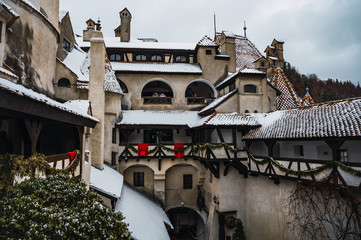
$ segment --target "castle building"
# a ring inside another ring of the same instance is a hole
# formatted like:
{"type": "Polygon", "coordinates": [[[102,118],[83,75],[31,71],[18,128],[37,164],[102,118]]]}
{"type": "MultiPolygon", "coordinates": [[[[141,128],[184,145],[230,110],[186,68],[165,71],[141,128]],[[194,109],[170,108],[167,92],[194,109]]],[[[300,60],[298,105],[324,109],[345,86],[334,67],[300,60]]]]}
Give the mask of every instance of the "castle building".
{"type": "MultiPolygon", "coordinates": [[[[28,129],[35,141],[40,132],[39,142],[26,143],[27,135],[17,146],[17,153],[24,154],[31,149],[50,154],[65,152],[72,148],[81,148],[84,160],[82,178],[101,195],[108,207],[125,213],[134,239],[215,239],[230,240],[236,218],[242,219],[248,239],[296,239],[295,235],[284,231],[287,221],[287,208],[282,204],[300,177],[286,174],[270,163],[262,165],[255,160],[270,157],[289,170],[313,169],[334,160],[359,169],[361,165],[359,145],[361,141],[361,102],[359,98],[326,103],[314,104],[311,96],[299,97],[282,70],[284,63],[283,42],[274,39],[263,55],[248,38],[228,31],[217,32],[214,37],[203,36],[197,43],[160,42],[154,38],[133,38],[131,34],[132,13],[126,8],[120,12],[120,24],[114,31],[114,37],[103,37],[101,21],[88,20],[82,36],[74,35],[69,12],[58,10],[58,3],[48,7],[45,1],[8,0],[2,7],[2,38],[7,34],[6,45],[2,42],[0,52],[5,60],[0,75],[0,94],[8,94],[11,85],[13,95],[25,102],[37,100],[36,93],[30,100],[16,93],[18,86],[45,94],[41,102],[43,111],[13,107],[14,115],[32,119],[28,129]],[[143,219],[136,206],[143,203],[150,207],[141,209],[146,215],[143,219]],[[50,138],[51,133],[59,135],[62,141],[50,138]],[[146,225],[153,221],[152,228],[142,228],[141,222],[146,225]],[[21,39],[23,45],[15,48],[16,39],[21,39]],[[39,125],[43,120],[46,131],[41,131],[39,125]],[[49,36],[46,41],[37,41],[43,35],[49,36]],[[63,141],[72,146],[60,149],[63,141]],[[154,230],[155,236],[144,232],[154,230]],[[78,141],[71,145],[72,136],[78,141]],[[14,29],[6,34],[4,28],[14,29]],[[59,108],[67,113],[58,114],[59,108]],[[50,100],[56,102],[49,107],[50,100]],[[59,149],[50,151],[56,145],[59,149]]],[[[13,132],[19,122],[19,117],[8,117],[8,102],[0,99],[0,129],[5,130],[13,141],[25,131],[13,132]]],[[[340,181],[357,192],[361,179],[341,171],[340,181]]],[[[320,180],[322,173],[302,180],[320,180]]]]}

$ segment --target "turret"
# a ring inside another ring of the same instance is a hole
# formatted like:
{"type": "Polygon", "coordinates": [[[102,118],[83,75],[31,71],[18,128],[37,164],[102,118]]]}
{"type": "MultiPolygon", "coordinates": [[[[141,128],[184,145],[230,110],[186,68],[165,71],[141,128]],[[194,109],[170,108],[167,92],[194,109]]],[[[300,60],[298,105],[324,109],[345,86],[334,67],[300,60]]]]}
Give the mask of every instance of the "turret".
{"type": "Polygon", "coordinates": [[[132,18],[131,14],[127,8],[125,8],[119,13],[120,15],[121,22],[120,25],[114,30],[115,32],[115,37],[120,37],[120,41],[123,42],[128,42],[130,41],[131,27],[131,18],[132,18]]]}
{"type": "Polygon", "coordinates": [[[83,41],[90,41],[90,39],[91,39],[93,35],[93,31],[95,30],[95,22],[91,19],[90,19],[86,21],[87,27],[87,29],[85,30],[83,30],[83,41]]]}

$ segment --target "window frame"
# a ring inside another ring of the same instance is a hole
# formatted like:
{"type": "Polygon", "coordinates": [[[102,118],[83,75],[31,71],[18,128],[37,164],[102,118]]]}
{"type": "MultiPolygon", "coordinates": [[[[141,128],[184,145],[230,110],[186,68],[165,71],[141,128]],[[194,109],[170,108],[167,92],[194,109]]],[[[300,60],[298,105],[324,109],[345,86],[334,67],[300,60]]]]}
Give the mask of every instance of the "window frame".
{"type": "Polygon", "coordinates": [[[253,84],[248,84],[244,85],[244,93],[257,93],[257,86],[253,84]]]}
{"type": "Polygon", "coordinates": [[[175,57],[175,62],[178,63],[187,63],[188,61],[188,60],[187,56],[183,55],[179,55],[175,57]]]}
{"type": "Polygon", "coordinates": [[[71,50],[71,45],[69,41],[65,38],[63,38],[62,47],[65,51],[70,52],[71,50]]]}
{"type": "Polygon", "coordinates": [[[147,61],[147,56],[143,54],[138,54],[136,55],[135,56],[135,61],[143,62],[147,61]]]}
{"type": "Polygon", "coordinates": [[[163,60],[162,56],[157,54],[155,54],[151,56],[151,61],[154,62],[162,62],[163,60]]]}
{"type": "Polygon", "coordinates": [[[66,78],[62,78],[58,80],[57,85],[59,88],[70,88],[71,86],[70,80],[66,78]],[[66,80],[66,84],[65,82],[66,80]]]}
{"type": "Polygon", "coordinates": [[[183,189],[193,189],[193,174],[183,174],[183,189]]]}
{"type": "Polygon", "coordinates": [[[133,172],[133,186],[136,187],[143,187],[145,186],[144,181],[144,172],[133,172]]]}
{"type": "Polygon", "coordinates": [[[113,53],[109,55],[109,60],[112,61],[122,61],[122,54],[117,53],[113,53]],[[113,57],[114,56],[116,57],[113,57]]]}

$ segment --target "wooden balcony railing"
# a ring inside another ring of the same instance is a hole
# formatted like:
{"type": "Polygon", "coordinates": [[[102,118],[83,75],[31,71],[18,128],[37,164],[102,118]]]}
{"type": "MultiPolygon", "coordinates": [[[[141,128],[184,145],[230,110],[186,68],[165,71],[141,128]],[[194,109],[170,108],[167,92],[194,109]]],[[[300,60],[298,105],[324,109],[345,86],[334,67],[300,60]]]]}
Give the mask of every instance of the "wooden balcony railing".
{"type": "Polygon", "coordinates": [[[198,97],[187,97],[187,104],[189,105],[204,104],[208,103],[214,100],[214,98],[198,97]]]}
{"type": "MultiPolygon", "coordinates": [[[[46,156],[46,159],[50,166],[56,169],[65,169],[69,166],[70,162],[70,158],[69,153],[62,153],[64,154],[59,154],[46,156]]],[[[82,174],[82,165],[81,160],[79,164],[79,165],[72,174],[73,177],[77,178],[81,178],[82,174]]]]}
{"type": "Polygon", "coordinates": [[[154,97],[150,96],[148,97],[144,96],[143,98],[144,100],[144,104],[172,104],[172,97],[154,97]]]}

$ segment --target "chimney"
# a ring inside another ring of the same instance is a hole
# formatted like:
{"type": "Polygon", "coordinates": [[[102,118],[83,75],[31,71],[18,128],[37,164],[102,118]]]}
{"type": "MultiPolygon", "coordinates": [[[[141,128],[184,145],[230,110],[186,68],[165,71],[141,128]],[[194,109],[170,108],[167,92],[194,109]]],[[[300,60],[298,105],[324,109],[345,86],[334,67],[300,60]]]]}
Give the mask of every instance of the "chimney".
{"type": "Polygon", "coordinates": [[[93,31],[95,30],[95,24],[96,26],[95,22],[91,19],[90,19],[86,21],[87,27],[87,29],[85,30],[83,30],[83,41],[90,41],[90,39],[91,39],[93,35],[93,31]]]}
{"type": "Polygon", "coordinates": [[[93,130],[91,137],[92,165],[100,169],[103,169],[104,149],[104,137],[105,93],[104,89],[105,73],[105,46],[103,37],[102,32],[94,30],[92,38],[90,40],[90,57],[89,80],[89,90],[88,97],[91,103],[92,110],[93,116],[99,120],[99,122],[93,130]]]}

